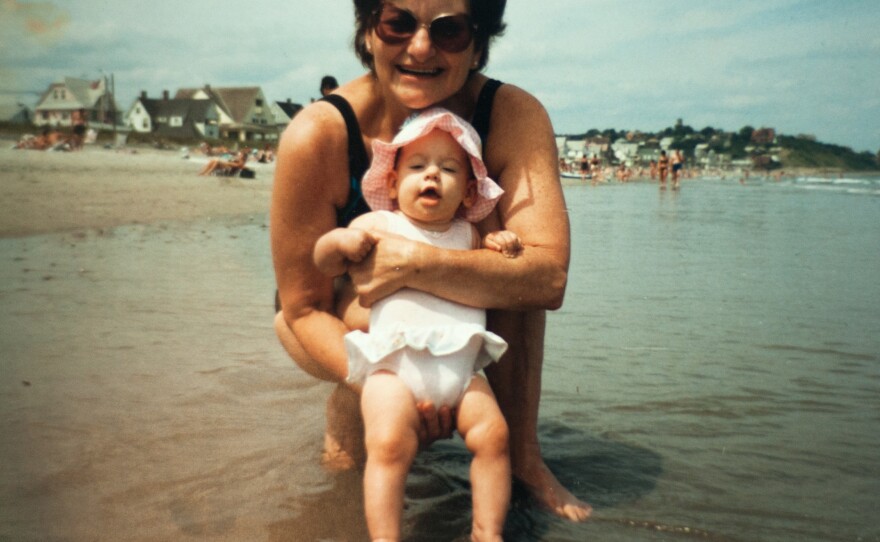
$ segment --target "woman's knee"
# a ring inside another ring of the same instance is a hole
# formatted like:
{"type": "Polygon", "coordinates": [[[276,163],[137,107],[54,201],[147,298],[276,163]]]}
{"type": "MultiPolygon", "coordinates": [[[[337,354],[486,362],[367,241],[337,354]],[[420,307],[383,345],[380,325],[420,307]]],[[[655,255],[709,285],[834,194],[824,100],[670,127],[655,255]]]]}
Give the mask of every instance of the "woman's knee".
{"type": "Polygon", "coordinates": [[[314,360],[305,350],[283,317],[283,312],[278,311],[274,320],[274,327],[276,334],[285,350],[290,357],[299,367],[312,376],[324,380],[334,382],[339,382],[340,380],[337,376],[314,360]]]}

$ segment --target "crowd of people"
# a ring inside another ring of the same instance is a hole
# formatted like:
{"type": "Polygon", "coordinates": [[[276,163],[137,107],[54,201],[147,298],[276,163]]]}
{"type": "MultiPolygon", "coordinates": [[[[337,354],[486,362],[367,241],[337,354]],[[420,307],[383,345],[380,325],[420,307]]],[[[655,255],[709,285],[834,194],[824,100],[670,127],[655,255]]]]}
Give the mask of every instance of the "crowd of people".
{"type": "Polygon", "coordinates": [[[85,143],[95,140],[96,134],[93,130],[86,130],[83,125],[81,130],[77,124],[70,133],[66,133],[55,128],[45,126],[38,135],[28,134],[24,134],[14,146],[14,149],[68,151],[74,151],[82,149],[85,143]]]}
{"type": "Polygon", "coordinates": [[[598,156],[594,155],[589,157],[585,154],[573,161],[563,158],[559,158],[559,171],[564,177],[575,178],[579,177],[584,181],[588,180],[593,184],[605,183],[614,180],[621,183],[639,180],[649,180],[653,182],[659,182],[661,187],[666,187],[667,180],[671,178],[673,188],[678,188],[682,178],[693,177],[693,170],[684,169],[685,158],[681,150],[673,150],[671,158],[664,149],[657,160],[650,160],[647,166],[643,165],[631,166],[621,161],[616,167],[610,164],[604,165],[598,156]]]}

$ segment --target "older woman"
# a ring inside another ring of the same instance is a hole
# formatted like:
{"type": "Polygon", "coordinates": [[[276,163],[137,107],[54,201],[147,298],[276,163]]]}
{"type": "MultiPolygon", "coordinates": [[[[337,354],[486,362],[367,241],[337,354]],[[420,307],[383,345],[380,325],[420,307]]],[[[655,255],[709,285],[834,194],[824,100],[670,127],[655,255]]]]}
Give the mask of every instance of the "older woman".
{"type": "MultiPolygon", "coordinates": [[[[367,327],[369,305],[402,287],[413,288],[468,305],[490,309],[490,326],[510,343],[509,354],[487,375],[510,426],[512,470],[542,504],[561,516],[578,521],[588,518],[592,509],[565,489],[543,463],[537,437],[545,311],[562,305],[569,261],[569,226],[557,169],[557,154],[552,127],[545,110],[533,96],[518,88],[491,80],[478,72],[487,64],[490,41],[503,31],[504,0],[354,0],[357,22],[354,48],[370,72],[338,88],[333,95],[304,108],[285,131],[278,150],[271,214],[271,239],[281,310],[276,318],[276,331],[291,357],[306,373],[339,384],[328,401],[325,460],[348,465],[362,458],[362,430],[358,416],[358,390],[346,384],[347,362],[342,336],[350,329],[367,327]],[[396,238],[381,238],[369,257],[351,270],[351,284],[338,288],[315,268],[311,258],[316,239],[368,209],[360,196],[360,179],[366,169],[373,139],[390,141],[405,119],[413,112],[437,104],[471,120],[483,138],[485,165],[505,191],[495,215],[484,222],[482,230],[502,228],[517,232],[524,246],[521,257],[510,259],[490,250],[450,251],[396,238]]],[[[421,404],[425,442],[450,434],[450,413],[421,404]]]]}

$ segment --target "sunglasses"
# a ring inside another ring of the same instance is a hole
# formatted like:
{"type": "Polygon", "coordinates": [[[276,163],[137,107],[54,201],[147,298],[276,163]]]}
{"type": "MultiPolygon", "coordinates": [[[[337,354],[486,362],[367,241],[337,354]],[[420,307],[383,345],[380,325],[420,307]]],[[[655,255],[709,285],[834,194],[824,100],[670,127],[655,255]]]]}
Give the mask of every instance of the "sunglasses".
{"type": "Polygon", "coordinates": [[[439,49],[449,53],[456,53],[465,50],[473,40],[475,26],[468,15],[462,14],[441,16],[433,20],[428,24],[420,23],[412,13],[383,2],[376,14],[375,29],[376,35],[384,42],[390,45],[399,45],[411,39],[422,25],[427,28],[432,43],[439,49]]]}

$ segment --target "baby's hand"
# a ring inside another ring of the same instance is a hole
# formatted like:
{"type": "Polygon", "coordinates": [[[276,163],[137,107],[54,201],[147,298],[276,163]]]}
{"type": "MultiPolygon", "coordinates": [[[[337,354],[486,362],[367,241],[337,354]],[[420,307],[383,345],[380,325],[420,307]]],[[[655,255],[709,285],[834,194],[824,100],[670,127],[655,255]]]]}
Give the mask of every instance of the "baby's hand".
{"type": "Polygon", "coordinates": [[[516,257],[523,248],[520,238],[513,232],[508,230],[503,230],[488,233],[484,238],[483,246],[488,249],[500,252],[506,257],[511,258],[516,257]]]}
{"type": "Polygon", "coordinates": [[[361,262],[369,253],[378,240],[369,232],[365,230],[350,228],[342,231],[338,243],[338,251],[348,260],[354,262],[361,262]]]}

